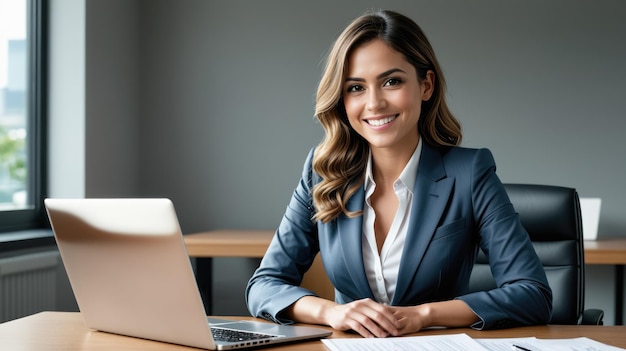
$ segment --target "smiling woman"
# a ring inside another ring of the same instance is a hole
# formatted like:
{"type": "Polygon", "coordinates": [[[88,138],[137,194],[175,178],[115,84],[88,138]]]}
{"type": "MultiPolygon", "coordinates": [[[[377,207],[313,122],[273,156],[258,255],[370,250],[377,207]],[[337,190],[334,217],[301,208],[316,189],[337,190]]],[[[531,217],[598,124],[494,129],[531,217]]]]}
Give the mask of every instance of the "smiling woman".
{"type": "Polygon", "coordinates": [[[43,92],[44,86],[42,69],[44,60],[42,35],[44,20],[41,0],[5,0],[0,3],[0,232],[43,227],[43,213],[42,200],[44,192],[43,171],[44,160],[42,156],[43,138],[43,92]]]}
{"type": "Polygon", "coordinates": [[[434,73],[429,70],[423,79],[419,79],[415,68],[398,52],[394,50],[382,40],[374,40],[354,50],[348,59],[348,75],[344,97],[345,110],[351,127],[369,143],[371,152],[391,152],[404,159],[400,164],[406,164],[419,140],[418,123],[421,113],[422,102],[429,100],[433,92],[434,73]]]}
{"type": "Polygon", "coordinates": [[[543,268],[495,170],[495,163],[489,150],[459,147],[462,135],[460,124],[448,109],[445,99],[445,80],[432,48],[419,26],[409,18],[396,12],[381,10],[364,14],[347,26],[332,46],[318,90],[315,113],[325,132],[324,140],[312,149],[305,161],[301,178],[276,233],[246,291],[249,310],[253,315],[282,323],[297,322],[324,324],[340,330],[352,330],[365,337],[383,337],[409,334],[431,326],[455,327],[464,326],[483,329],[546,323],[550,319],[552,296],[543,268]],[[318,252],[335,291],[333,302],[299,285],[318,252]],[[500,285],[491,291],[469,292],[469,279],[479,247],[489,255],[490,267],[500,285]]]}

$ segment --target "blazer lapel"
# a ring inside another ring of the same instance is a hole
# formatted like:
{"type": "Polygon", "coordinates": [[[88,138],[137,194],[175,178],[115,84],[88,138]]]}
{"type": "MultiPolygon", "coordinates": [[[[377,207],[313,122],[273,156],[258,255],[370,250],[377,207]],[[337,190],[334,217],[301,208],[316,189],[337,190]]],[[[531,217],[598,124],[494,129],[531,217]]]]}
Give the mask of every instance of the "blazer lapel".
{"type": "MultiPolygon", "coordinates": [[[[356,296],[365,296],[373,298],[373,294],[370,288],[365,274],[363,257],[362,252],[362,233],[363,217],[348,218],[342,216],[337,221],[337,228],[339,241],[340,241],[343,254],[343,259],[357,292],[356,296]]],[[[348,211],[358,211],[363,210],[365,194],[364,189],[362,186],[350,199],[347,204],[348,211]]]]}
{"type": "Polygon", "coordinates": [[[402,304],[403,299],[413,280],[419,268],[421,261],[435,231],[451,192],[454,179],[446,177],[440,153],[436,150],[424,143],[417,174],[412,205],[412,211],[405,243],[399,268],[397,285],[392,304],[402,304]]]}

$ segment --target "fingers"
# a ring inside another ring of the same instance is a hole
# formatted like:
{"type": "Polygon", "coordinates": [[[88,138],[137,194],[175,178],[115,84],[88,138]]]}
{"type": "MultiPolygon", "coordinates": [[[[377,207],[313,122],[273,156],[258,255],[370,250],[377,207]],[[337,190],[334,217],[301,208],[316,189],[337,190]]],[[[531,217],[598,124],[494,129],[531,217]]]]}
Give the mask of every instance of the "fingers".
{"type": "Polygon", "coordinates": [[[393,314],[397,321],[396,326],[399,331],[399,335],[401,335],[418,332],[425,327],[426,320],[421,310],[422,310],[424,305],[419,306],[391,307],[390,308],[393,314]]]}
{"type": "Polygon", "coordinates": [[[339,329],[351,329],[364,337],[386,337],[392,335],[398,335],[398,330],[396,326],[396,319],[389,307],[378,303],[369,299],[363,299],[344,305],[339,305],[335,313],[336,322],[341,326],[339,329]]]}

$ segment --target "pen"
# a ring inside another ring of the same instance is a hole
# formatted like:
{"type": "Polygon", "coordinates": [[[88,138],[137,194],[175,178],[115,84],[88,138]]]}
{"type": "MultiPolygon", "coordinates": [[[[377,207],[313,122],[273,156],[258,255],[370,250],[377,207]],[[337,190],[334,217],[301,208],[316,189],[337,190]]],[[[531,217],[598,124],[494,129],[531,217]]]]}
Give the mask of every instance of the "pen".
{"type": "Polygon", "coordinates": [[[529,349],[518,345],[513,344],[512,346],[515,351],[519,350],[526,351],[533,351],[529,349]]]}

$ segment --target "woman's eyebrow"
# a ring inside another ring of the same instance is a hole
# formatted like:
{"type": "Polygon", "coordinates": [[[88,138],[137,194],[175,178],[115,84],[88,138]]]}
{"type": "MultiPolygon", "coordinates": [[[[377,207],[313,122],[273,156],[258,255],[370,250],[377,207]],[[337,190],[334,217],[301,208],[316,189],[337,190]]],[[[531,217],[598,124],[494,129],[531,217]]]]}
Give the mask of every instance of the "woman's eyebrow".
{"type": "MultiPolygon", "coordinates": [[[[405,71],[399,68],[393,68],[391,69],[381,73],[377,76],[377,80],[388,76],[393,74],[394,73],[399,72],[406,73],[405,71]]],[[[366,79],[354,77],[347,77],[345,81],[364,82],[365,80],[366,79]]]]}

